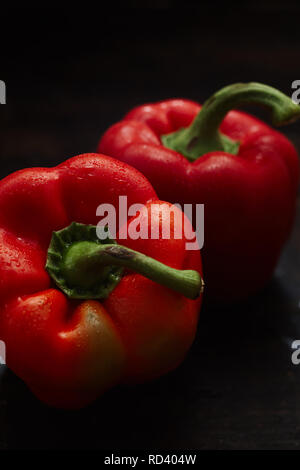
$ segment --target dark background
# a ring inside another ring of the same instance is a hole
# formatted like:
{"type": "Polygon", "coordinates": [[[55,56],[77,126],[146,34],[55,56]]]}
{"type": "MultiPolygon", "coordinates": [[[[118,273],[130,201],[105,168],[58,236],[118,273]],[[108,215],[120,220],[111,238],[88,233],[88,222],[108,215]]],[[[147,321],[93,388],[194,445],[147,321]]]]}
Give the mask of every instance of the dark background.
{"type": "MultiPolygon", "coordinates": [[[[7,105],[0,107],[0,177],[27,166],[52,166],[71,156],[96,149],[97,142],[104,130],[136,104],[172,97],[184,97],[202,101],[220,87],[237,81],[260,81],[274,86],[291,95],[291,82],[299,78],[300,36],[299,29],[300,9],[295,2],[259,2],[259,7],[247,2],[219,7],[213,3],[196,7],[194,3],[162,1],[138,9],[133,2],[121,11],[116,4],[109,9],[88,10],[36,9],[13,9],[1,12],[1,33],[0,79],[7,84],[7,105]]],[[[0,381],[0,449],[110,449],[116,452],[126,449],[298,449],[300,442],[300,414],[298,403],[300,392],[300,368],[291,364],[291,341],[300,338],[299,236],[300,228],[300,206],[298,214],[293,234],[285,250],[273,280],[265,290],[242,305],[203,309],[196,341],[184,364],[176,371],[150,384],[132,388],[117,387],[84,411],[68,412],[50,409],[38,402],[19,379],[2,367],[0,381]]],[[[300,149],[299,123],[283,130],[300,149]]]]}

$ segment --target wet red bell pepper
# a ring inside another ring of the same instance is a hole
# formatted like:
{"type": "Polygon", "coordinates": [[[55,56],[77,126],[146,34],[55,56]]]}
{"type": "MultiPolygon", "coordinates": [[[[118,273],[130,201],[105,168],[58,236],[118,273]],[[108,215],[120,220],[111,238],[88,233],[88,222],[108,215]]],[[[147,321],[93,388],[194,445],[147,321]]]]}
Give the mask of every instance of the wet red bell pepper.
{"type": "Polygon", "coordinates": [[[259,104],[271,110],[274,125],[283,125],[300,117],[300,107],[289,98],[274,88],[256,83],[230,85],[214,94],[203,106],[189,100],[175,99],[139,106],[128,113],[123,120],[109,128],[100,141],[98,150],[134,166],[148,178],[161,198],[176,203],[205,203],[205,241],[202,253],[208,294],[214,299],[232,301],[246,297],[263,287],[272,275],[283,245],[289,235],[293,221],[299,175],[299,164],[297,152],[291,142],[280,133],[249,114],[231,110],[245,104],[259,104]]]}
{"type": "Polygon", "coordinates": [[[173,369],[182,361],[194,338],[201,299],[201,261],[199,251],[187,251],[183,231],[181,240],[174,237],[177,227],[182,227],[183,212],[177,209],[170,221],[169,204],[158,201],[152,186],[141,173],[125,164],[101,155],[87,154],[72,158],[52,169],[41,168],[25,169],[12,174],[0,181],[0,339],[5,342],[7,365],[26,382],[36,396],[48,404],[59,407],[80,407],[90,403],[110,387],[120,382],[140,382],[157,377],[173,369]],[[109,203],[114,206],[118,218],[118,197],[126,194],[129,205],[139,203],[143,205],[139,213],[127,221],[147,219],[150,227],[162,231],[164,224],[170,224],[170,239],[122,239],[122,245],[108,237],[100,240],[95,229],[98,221],[96,210],[100,203],[109,203]]]}

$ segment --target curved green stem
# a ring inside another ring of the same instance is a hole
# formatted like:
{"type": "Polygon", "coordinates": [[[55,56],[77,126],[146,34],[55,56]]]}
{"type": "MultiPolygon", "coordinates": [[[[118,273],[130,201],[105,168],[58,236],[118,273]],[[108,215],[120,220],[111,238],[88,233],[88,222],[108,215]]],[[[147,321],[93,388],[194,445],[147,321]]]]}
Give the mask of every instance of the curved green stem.
{"type": "Polygon", "coordinates": [[[289,97],[272,87],[258,83],[238,83],[226,87],[217,92],[205,102],[201,110],[189,127],[180,130],[174,133],[162,136],[162,141],[165,146],[181,153],[187,158],[192,161],[204,154],[213,151],[225,151],[234,154],[238,154],[239,143],[232,140],[220,133],[219,127],[228,112],[232,109],[248,104],[256,104],[264,106],[270,110],[273,124],[277,126],[287,124],[300,118],[300,106],[295,104],[289,97]]]}
{"type": "Polygon", "coordinates": [[[117,266],[129,269],[146,277],[151,280],[156,282],[180,293],[186,297],[193,299],[197,298],[200,294],[203,284],[200,276],[198,272],[193,270],[180,270],[172,268],[154,259],[126,247],[116,244],[96,245],[89,242],[80,242],[69,249],[64,261],[64,266],[63,270],[66,280],[73,285],[82,285],[86,284],[87,279],[91,279],[91,284],[95,282],[95,278],[99,278],[99,274],[101,275],[103,267],[117,266]]]}
{"type": "Polygon", "coordinates": [[[121,280],[124,268],[127,268],[144,276],[151,280],[169,288],[191,299],[197,298],[203,291],[204,283],[199,273],[194,270],[179,270],[168,266],[152,258],[121,245],[108,238],[101,240],[96,236],[96,227],[74,223],[59,232],[54,232],[48,251],[48,256],[46,266],[47,270],[60,289],[71,298],[83,299],[100,298],[106,298],[121,280]]]}

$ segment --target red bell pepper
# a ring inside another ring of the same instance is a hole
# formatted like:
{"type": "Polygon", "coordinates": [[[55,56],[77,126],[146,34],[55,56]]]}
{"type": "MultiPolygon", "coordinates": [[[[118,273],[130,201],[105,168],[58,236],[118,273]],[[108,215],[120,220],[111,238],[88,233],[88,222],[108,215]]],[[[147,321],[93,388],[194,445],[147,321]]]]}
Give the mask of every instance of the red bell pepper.
{"type": "Polygon", "coordinates": [[[270,109],[274,125],[285,124],[300,117],[300,108],[285,95],[271,87],[256,83],[231,85],[214,94],[203,106],[189,100],[175,99],[139,106],[128,113],[123,120],[107,130],[100,141],[98,150],[134,166],[148,178],[161,198],[175,203],[205,203],[205,241],[202,253],[208,294],[217,300],[237,300],[248,296],[264,286],[272,274],[284,243],[289,235],[293,221],[299,175],[298,155],[292,144],[281,134],[264,123],[248,114],[231,110],[244,104],[260,104],[270,109]]]}
{"type": "Polygon", "coordinates": [[[118,214],[118,197],[125,194],[128,198],[128,204],[142,203],[138,219],[149,218],[151,227],[156,226],[160,231],[169,220],[168,204],[158,201],[152,186],[137,170],[103,155],[87,154],[70,159],[53,169],[39,168],[21,170],[0,181],[0,339],[6,343],[7,365],[26,382],[36,396],[48,404],[59,407],[81,407],[95,399],[104,391],[118,382],[139,382],[157,377],[176,367],[182,360],[194,338],[201,299],[201,261],[199,251],[186,251],[184,233],[182,240],[174,237],[177,225],[182,223],[182,213],[178,208],[171,219],[170,239],[152,239],[122,240],[122,245],[110,239],[99,240],[96,233],[96,209],[102,202],[114,205],[118,214]],[[155,202],[158,217],[152,216],[152,207],[155,202]]]}

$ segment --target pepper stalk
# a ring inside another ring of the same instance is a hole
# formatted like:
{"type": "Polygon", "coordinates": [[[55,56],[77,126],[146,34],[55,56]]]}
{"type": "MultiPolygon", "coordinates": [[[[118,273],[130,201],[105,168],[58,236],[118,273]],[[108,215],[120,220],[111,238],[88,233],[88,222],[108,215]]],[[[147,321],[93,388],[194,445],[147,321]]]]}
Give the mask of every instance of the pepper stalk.
{"type": "Polygon", "coordinates": [[[48,252],[46,269],[59,288],[69,297],[75,299],[105,299],[121,280],[125,268],[129,269],[146,277],[151,280],[169,288],[191,299],[196,299],[203,291],[204,283],[199,273],[194,270],[181,270],[170,267],[148,256],[118,244],[106,234],[106,239],[98,239],[96,232],[96,226],[73,223],[69,227],[53,233],[48,252]]]}
{"type": "Polygon", "coordinates": [[[228,112],[233,109],[248,104],[256,104],[264,106],[270,110],[273,125],[278,126],[287,124],[300,118],[300,106],[294,103],[291,98],[274,88],[263,84],[254,83],[238,83],[227,86],[217,92],[206,101],[198,114],[195,118],[190,126],[169,134],[164,135],[160,138],[165,146],[182,154],[190,161],[194,161],[205,154],[214,151],[222,151],[230,153],[234,155],[238,154],[240,144],[221,133],[219,130],[220,125],[228,112]]]}

